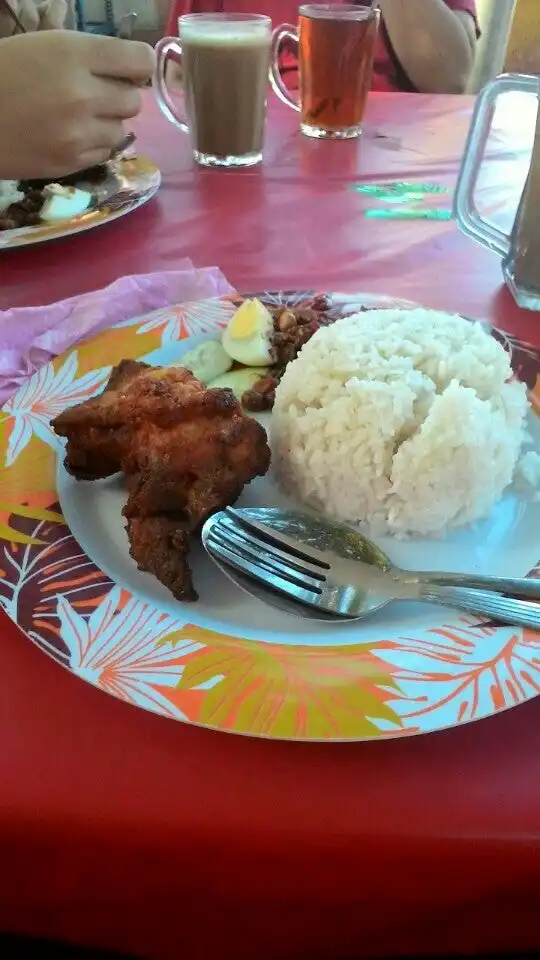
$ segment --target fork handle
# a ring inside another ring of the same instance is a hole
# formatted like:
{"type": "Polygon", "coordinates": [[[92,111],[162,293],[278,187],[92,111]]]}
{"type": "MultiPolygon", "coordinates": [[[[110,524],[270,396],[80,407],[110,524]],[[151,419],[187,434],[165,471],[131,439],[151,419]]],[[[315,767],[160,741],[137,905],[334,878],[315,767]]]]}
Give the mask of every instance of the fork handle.
{"type": "Polygon", "coordinates": [[[469,612],[478,614],[510,624],[535,629],[540,629],[540,605],[529,601],[511,598],[492,592],[455,587],[438,586],[433,584],[421,584],[418,599],[430,603],[455,607],[469,612]]]}
{"type": "Polygon", "coordinates": [[[466,574],[461,574],[431,571],[415,572],[412,576],[407,575],[405,579],[410,582],[413,580],[417,583],[491,591],[503,594],[509,594],[515,597],[534,599],[540,601],[540,579],[530,578],[505,578],[466,574]]]}

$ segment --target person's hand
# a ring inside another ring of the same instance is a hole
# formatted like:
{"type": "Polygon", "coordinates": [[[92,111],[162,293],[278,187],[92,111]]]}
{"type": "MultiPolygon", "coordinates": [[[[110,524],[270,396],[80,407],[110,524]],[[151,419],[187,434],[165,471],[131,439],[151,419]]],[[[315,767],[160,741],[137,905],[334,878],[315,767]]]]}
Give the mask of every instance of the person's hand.
{"type": "Polygon", "coordinates": [[[106,161],[124,136],[123,122],[135,116],[140,111],[141,99],[139,87],[151,78],[155,65],[155,53],[148,44],[70,31],[46,31],[0,39],[0,179],[56,178],[106,161]]]}

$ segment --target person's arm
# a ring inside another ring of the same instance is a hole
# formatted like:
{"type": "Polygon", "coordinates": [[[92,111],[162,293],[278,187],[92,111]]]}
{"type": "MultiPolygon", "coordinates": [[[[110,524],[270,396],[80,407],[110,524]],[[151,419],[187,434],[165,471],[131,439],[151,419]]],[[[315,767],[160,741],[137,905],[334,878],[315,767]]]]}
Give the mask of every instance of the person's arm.
{"type": "Polygon", "coordinates": [[[124,136],[123,122],[137,115],[141,106],[140,87],[149,80],[155,67],[155,52],[144,43],[76,32],[55,30],[21,34],[0,40],[0,178],[9,180],[57,178],[106,161],[124,136]]]}
{"type": "Polygon", "coordinates": [[[451,10],[443,0],[381,0],[380,6],[393,48],[404,70],[414,86],[419,92],[442,93],[461,93],[465,90],[474,62],[476,42],[476,32],[474,18],[468,12],[451,10]]]}

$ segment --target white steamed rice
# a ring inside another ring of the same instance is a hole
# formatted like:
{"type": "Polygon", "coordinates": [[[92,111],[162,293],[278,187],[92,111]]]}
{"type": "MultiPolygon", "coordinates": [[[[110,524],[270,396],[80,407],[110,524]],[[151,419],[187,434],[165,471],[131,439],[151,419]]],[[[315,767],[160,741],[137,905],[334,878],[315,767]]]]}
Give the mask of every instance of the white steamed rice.
{"type": "Polygon", "coordinates": [[[22,201],[24,198],[24,194],[18,189],[19,183],[18,181],[6,180],[0,180],[0,214],[4,213],[12,204],[22,201]]]}
{"type": "Polygon", "coordinates": [[[336,518],[350,522],[368,521],[374,533],[388,532],[400,537],[412,535],[441,536],[448,530],[486,517],[512,480],[526,436],[525,423],[528,406],[525,384],[510,380],[511,370],[508,355],[500,344],[477,323],[435,311],[415,310],[374,310],[360,313],[319,330],[288,366],[277,391],[272,424],[273,458],[284,486],[303,501],[336,518]]]}

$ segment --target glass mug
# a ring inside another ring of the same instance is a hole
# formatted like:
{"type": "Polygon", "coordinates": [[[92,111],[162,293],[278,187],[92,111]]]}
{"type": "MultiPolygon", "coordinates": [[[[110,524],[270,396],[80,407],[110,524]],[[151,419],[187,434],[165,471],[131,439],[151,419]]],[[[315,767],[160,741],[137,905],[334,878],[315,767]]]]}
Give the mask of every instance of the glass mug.
{"type": "Polygon", "coordinates": [[[381,10],[371,5],[347,4],[304,4],[299,7],[299,29],[285,23],[274,31],[272,37],[271,82],[274,92],[286,104],[301,112],[301,131],[309,137],[335,139],[349,139],[360,135],[372,75],[374,56],[381,10]],[[281,78],[278,67],[280,48],[285,37],[298,44],[299,56],[299,103],[294,99],[281,78]]]}
{"type": "Polygon", "coordinates": [[[184,132],[190,135],[194,158],[200,165],[216,167],[243,167],[255,165],[262,160],[271,38],[271,19],[261,14],[186,14],[178,20],[179,38],[165,37],[156,45],[157,67],[153,83],[158,104],[167,118],[184,132]],[[172,51],[180,56],[185,99],[186,119],[180,116],[166,86],[165,71],[167,56],[172,51]]]}
{"type": "Polygon", "coordinates": [[[520,201],[511,233],[507,234],[481,217],[475,202],[475,189],[497,98],[504,93],[512,91],[528,92],[540,97],[540,80],[538,76],[508,74],[498,78],[487,86],[478,96],[473,115],[455,193],[453,215],[463,233],[502,257],[502,270],[505,281],[519,306],[527,309],[540,310],[540,226],[537,212],[540,205],[540,108],[537,115],[534,143],[529,172],[520,201]]]}

